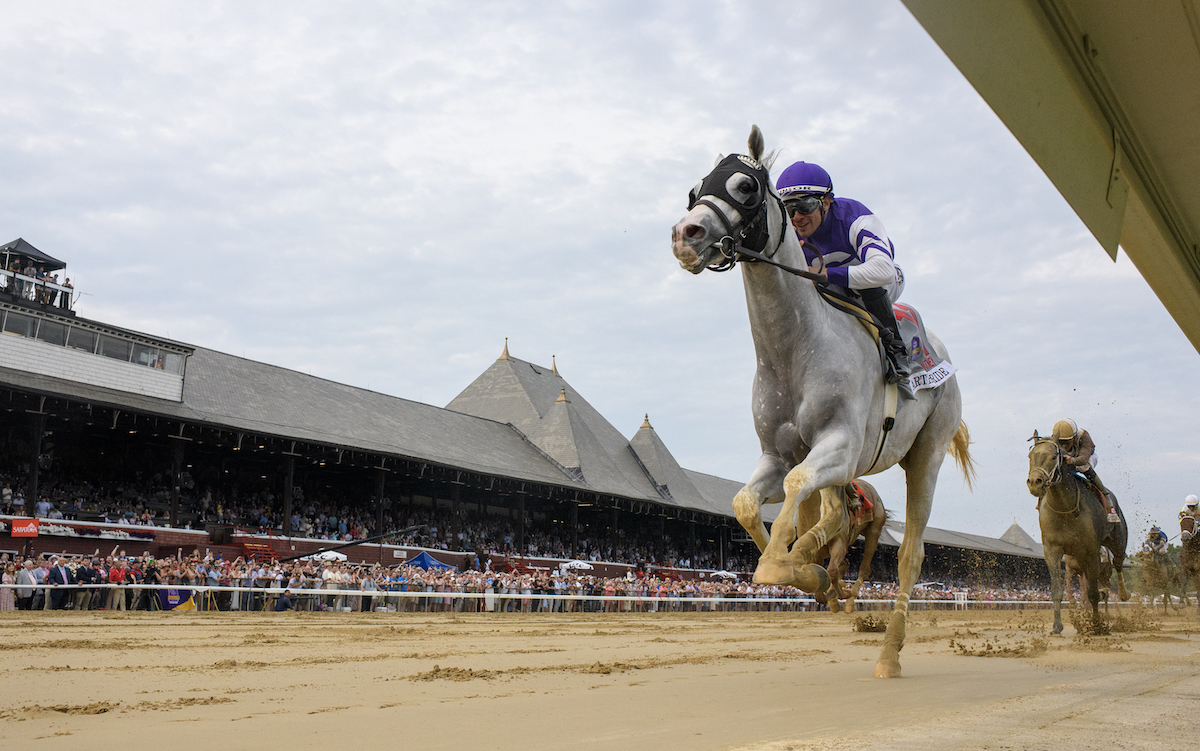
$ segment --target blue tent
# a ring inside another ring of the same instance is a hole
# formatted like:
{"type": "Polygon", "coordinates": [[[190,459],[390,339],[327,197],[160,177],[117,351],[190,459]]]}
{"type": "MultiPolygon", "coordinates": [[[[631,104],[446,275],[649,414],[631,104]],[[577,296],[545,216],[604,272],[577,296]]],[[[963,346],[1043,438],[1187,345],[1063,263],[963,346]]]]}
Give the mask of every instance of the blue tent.
{"type": "Polygon", "coordinates": [[[428,552],[422,551],[418,556],[406,562],[408,565],[417,566],[425,570],[434,569],[456,569],[456,567],[438,561],[428,554],[428,552]]]}

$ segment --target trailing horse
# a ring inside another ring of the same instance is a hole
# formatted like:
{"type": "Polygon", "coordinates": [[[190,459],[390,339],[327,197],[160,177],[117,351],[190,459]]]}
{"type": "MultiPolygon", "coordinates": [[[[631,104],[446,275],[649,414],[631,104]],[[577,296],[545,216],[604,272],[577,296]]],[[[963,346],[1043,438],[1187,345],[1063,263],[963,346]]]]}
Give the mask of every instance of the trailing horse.
{"type": "Polygon", "coordinates": [[[1198,616],[1200,614],[1200,526],[1195,518],[1189,516],[1181,520],[1181,565],[1183,572],[1183,581],[1185,593],[1189,582],[1196,590],[1198,616]]]}
{"type": "Polygon", "coordinates": [[[1122,573],[1129,530],[1123,517],[1119,523],[1108,523],[1105,508],[1088,483],[1072,472],[1064,470],[1063,451],[1054,440],[1040,438],[1035,431],[1034,444],[1029,453],[1029,470],[1027,486],[1031,494],[1038,497],[1039,522],[1045,559],[1050,575],[1054,617],[1053,634],[1062,634],[1061,605],[1064,590],[1063,555],[1072,556],[1082,573],[1081,592],[1086,582],[1088,601],[1092,608],[1094,617],[1098,618],[1100,567],[1100,546],[1104,546],[1112,554],[1112,565],[1117,574],[1119,598],[1123,601],[1130,599],[1122,573]]]}
{"type": "Polygon", "coordinates": [[[1164,614],[1168,611],[1172,589],[1177,587],[1180,591],[1181,599],[1185,607],[1190,604],[1186,591],[1187,580],[1180,566],[1166,554],[1144,550],[1138,553],[1137,558],[1142,566],[1142,581],[1145,594],[1149,597],[1151,610],[1153,607],[1157,592],[1163,592],[1164,614]]]}
{"type": "MultiPolygon", "coordinates": [[[[814,555],[814,560],[819,563],[829,559],[825,565],[830,583],[813,594],[818,602],[828,604],[831,612],[853,612],[854,604],[863,583],[870,575],[872,562],[887,515],[881,499],[876,489],[864,480],[859,480],[843,489],[847,496],[860,490],[870,504],[872,510],[867,514],[865,507],[860,507],[859,513],[852,516],[847,508],[847,522],[844,533],[832,539],[814,555]],[[860,535],[864,537],[864,549],[856,580],[850,587],[849,594],[844,591],[841,583],[847,568],[846,556],[850,548],[860,535]],[[838,599],[845,599],[844,606],[838,599]]],[[[821,497],[819,492],[814,492],[800,504],[798,515],[798,529],[808,530],[819,521],[821,512],[821,497]]]]}
{"type": "MultiPolygon", "coordinates": [[[[772,184],[761,132],[755,125],[749,139],[749,156],[727,156],[693,191],[687,215],[672,229],[673,252],[682,268],[694,274],[741,265],[757,365],[752,394],[752,410],[762,453],[748,483],[733,499],[734,514],[762,551],[754,580],[766,584],[794,584],[810,592],[822,591],[827,572],[815,563],[819,549],[844,533],[847,523],[840,488],[858,477],[882,471],[898,463],[905,469],[907,485],[906,528],[899,554],[899,591],[873,675],[899,678],[909,597],[924,561],[923,536],[929,518],[938,472],[948,449],[959,463],[969,486],[973,473],[968,429],[961,419],[961,396],[953,376],[905,401],[893,419],[889,413],[889,390],[882,379],[879,347],[857,319],[825,303],[813,282],[822,276],[808,271],[800,241],[787,221],[783,205],[772,184]],[[819,520],[801,533],[797,518],[801,501],[820,491],[819,520]],[[761,515],[761,504],[783,503],[769,535],[761,515]]],[[[928,345],[943,359],[948,359],[942,342],[930,333],[928,345]]]]}

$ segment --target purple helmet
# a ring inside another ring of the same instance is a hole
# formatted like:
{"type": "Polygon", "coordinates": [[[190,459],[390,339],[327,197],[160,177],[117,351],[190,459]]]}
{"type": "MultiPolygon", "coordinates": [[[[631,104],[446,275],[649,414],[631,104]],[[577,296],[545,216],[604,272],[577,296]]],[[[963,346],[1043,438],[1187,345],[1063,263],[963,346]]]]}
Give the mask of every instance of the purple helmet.
{"type": "Polygon", "coordinates": [[[783,200],[802,195],[833,195],[833,186],[831,177],[823,168],[816,164],[799,161],[791,165],[782,172],[777,180],[776,187],[779,194],[783,200]]]}

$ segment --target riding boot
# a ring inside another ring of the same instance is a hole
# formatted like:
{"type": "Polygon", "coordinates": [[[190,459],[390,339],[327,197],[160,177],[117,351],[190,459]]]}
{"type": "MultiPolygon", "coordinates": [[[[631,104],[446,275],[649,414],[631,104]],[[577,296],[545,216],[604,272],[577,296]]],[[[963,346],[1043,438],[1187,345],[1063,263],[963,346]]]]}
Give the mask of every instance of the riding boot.
{"type": "Polygon", "coordinates": [[[1099,479],[1094,469],[1090,468],[1084,474],[1085,479],[1092,483],[1101,493],[1102,498],[1104,499],[1107,512],[1107,521],[1110,523],[1119,523],[1121,519],[1117,512],[1115,502],[1115,496],[1113,496],[1099,479]]]}
{"type": "Polygon", "coordinates": [[[884,325],[879,330],[880,339],[888,359],[889,369],[886,379],[890,383],[898,384],[904,394],[910,398],[914,396],[907,382],[909,375],[907,366],[910,355],[900,335],[893,308],[885,290],[881,288],[872,288],[859,290],[865,309],[884,325]]]}

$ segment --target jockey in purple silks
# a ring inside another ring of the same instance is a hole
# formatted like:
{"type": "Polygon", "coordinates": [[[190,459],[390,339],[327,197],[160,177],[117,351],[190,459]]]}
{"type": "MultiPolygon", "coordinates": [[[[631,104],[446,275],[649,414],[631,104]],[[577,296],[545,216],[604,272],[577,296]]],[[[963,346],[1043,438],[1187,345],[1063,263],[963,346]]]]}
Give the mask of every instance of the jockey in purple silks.
{"type": "Polygon", "coordinates": [[[900,335],[892,306],[899,298],[904,286],[903,276],[894,262],[894,248],[880,220],[863,204],[852,199],[835,197],[831,178],[822,167],[799,160],[780,173],[776,186],[796,234],[800,237],[810,269],[827,273],[830,284],[854,290],[861,298],[865,309],[883,324],[880,334],[890,365],[888,382],[903,383],[908,377],[909,353],[900,335]],[[812,249],[810,245],[819,249],[825,266],[812,249]]]}

